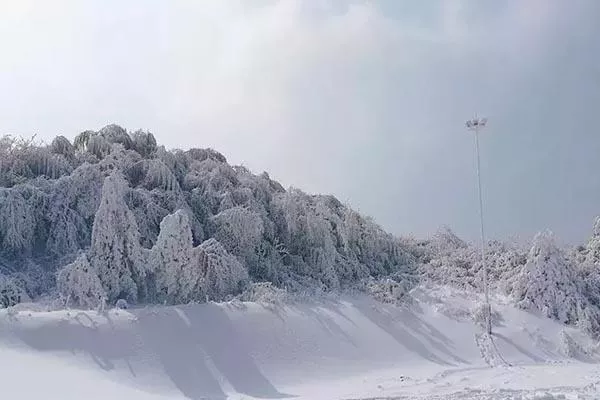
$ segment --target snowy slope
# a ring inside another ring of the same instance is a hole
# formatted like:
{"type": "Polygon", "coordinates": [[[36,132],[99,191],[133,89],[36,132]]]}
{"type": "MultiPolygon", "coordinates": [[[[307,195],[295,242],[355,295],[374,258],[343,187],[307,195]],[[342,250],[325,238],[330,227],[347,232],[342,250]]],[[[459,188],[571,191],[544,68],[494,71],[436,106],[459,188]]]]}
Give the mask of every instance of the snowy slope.
{"type": "Polygon", "coordinates": [[[385,397],[390,398],[518,398],[545,392],[599,396],[594,385],[600,380],[600,370],[595,363],[599,358],[594,344],[576,330],[516,309],[499,299],[493,307],[501,315],[496,327],[495,344],[501,357],[477,345],[478,328],[470,316],[478,300],[467,293],[441,288],[419,288],[413,292],[415,303],[405,307],[385,306],[363,296],[276,307],[250,303],[208,304],[111,311],[103,315],[92,312],[69,311],[0,313],[0,372],[2,392],[7,398],[32,399],[226,399],[273,398],[328,399],[385,397]],[[501,365],[490,369],[483,358],[501,365]]]}

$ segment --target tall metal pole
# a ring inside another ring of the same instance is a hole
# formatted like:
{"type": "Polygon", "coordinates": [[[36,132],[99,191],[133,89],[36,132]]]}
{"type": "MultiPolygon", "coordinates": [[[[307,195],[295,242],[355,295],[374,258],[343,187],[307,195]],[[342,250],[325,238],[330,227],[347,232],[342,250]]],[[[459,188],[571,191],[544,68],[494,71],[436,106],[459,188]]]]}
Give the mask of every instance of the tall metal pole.
{"type": "Polygon", "coordinates": [[[487,118],[480,119],[476,117],[475,118],[466,122],[467,128],[475,133],[476,166],[478,183],[479,212],[480,220],[481,250],[481,259],[483,274],[483,281],[485,301],[484,307],[486,332],[490,335],[492,334],[491,317],[491,307],[489,297],[488,273],[485,255],[485,237],[483,211],[483,205],[481,181],[480,162],[479,137],[479,131],[487,125],[487,118]]]}

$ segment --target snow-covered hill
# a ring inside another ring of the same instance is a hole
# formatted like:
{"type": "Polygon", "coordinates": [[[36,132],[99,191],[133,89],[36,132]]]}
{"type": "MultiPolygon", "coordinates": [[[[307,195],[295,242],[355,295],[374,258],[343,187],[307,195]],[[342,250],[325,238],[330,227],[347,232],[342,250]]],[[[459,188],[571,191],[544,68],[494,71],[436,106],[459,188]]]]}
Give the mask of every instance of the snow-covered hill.
{"type": "Polygon", "coordinates": [[[254,303],[210,303],[193,305],[114,310],[101,314],[95,312],[4,310],[0,313],[0,390],[3,398],[34,399],[222,399],[283,398],[312,399],[380,398],[483,399],[552,398],[534,396],[551,395],[580,396],[591,399],[600,396],[600,369],[595,363],[600,357],[594,342],[577,330],[546,318],[515,308],[506,299],[495,298],[494,346],[480,338],[476,315],[477,295],[444,287],[420,287],[412,291],[413,304],[401,306],[383,305],[368,297],[354,296],[277,306],[254,303]]]}

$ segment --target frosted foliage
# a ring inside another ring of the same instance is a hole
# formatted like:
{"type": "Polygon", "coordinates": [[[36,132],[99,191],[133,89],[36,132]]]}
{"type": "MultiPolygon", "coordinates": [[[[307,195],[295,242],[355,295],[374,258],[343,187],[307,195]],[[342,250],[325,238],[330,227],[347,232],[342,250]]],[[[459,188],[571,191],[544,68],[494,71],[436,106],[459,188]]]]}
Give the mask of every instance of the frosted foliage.
{"type": "Polygon", "coordinates": [[[21,302],[28,300],[28,297],[24,290],[19,286],[16,280],[1,274],[0,275],[0,308],[4,308],[13,306],[21,302]]]}
{"type": "MultiPolygon", "coordinates": [[[[420,259],[423,263],[420,268],[422,279],[436,283],[450,285],[462,289],[483,291],[483,280],[481,264],[481,254],[479,246],[469,245],[456,238],[454,234],[445,229],[443,235],[436,234],[431,240],[417,243],[420,259]]],[[[527,253],[519,248],[511,244],[498,242],[489,242],[485,250],[489,281],[491,287],[507,293],[512,291],[511,285],[516,275],[520,273],[526,261],[527,253]]]]}
{"type": "Polygon", "coordinates": [[[462,240],[448,227],[444,227],[434,234],[431,240],[431,245],[436,253],[441,254],[447,254],[459,249],[467,247],[466,243],[462,240]]]}
{"type": "Polygon", "coordinates": [[[367,268],[366,271],[358,271],[363,274],[384,275],[397,270],[401,267],[413,264],[414,262],[413,256],[408,254],[401,244],[401,242],[384,231],[370,219],[364,218],[354,211],[346,208],[343,212],[343,217],[345,236],[345,241],[350,252],[357,258],[359,262],[367,268]]]}
{"type": "Polygon", "coordinates": [[[89,221],[94,215],[99,206],[102,184],[102,176],[97,167],[90,165],[83,165],[74,171],[70,176],[59,179],[54,186],[51,195],[48,208],[49,230],[46,245],[47,252],[54,255],[72,254],[78,250],[89,245],[91,235],[89,221]]]}
{"type": "Polygon", "coordinates": [[[197,187],[201,187],[210,193],[222,193],[232,189],[238,183],[235,171],[231,166],[210,158],[200,161],[193,161],[190,166],[190,171],[185,177],[185,184],[188,189],[192,189],[197,187]]]}
{"type": "MultiPolygon", "coordinates": [[[[276,224],[285,226],[283,233],[285,243],[289,252],[292,263],[296,263],[291,255],[298,254],[302,260],[312,271],[309,276],[322,282],[326,289],[332,289],[358,281],[371,275],[378,276],[388,274],[402,269],[413,262],[413,258],[402,249],[400,241],[385,232],[373,222],[349,210],[331,196],[311,196],[293,189],[285,193],[277,194],[274,198],[276,224]]],[[[299,264],[296,268],[296,273],[304,274],[305,265],[299,264]]]]}
{"type": "Polygon", "coordinates": [[[409,292],[409,288],[408,286],[390,279],[386,279],[377,281],[372,280],[367,283],[367,291],[373,298],[382,303],[395,304],[400,304],[407,300],[407,296],[409,292]]]}
{"type": "Polygon", "coordinates": [[[63,254],[69,254],[78,250],[87,240],[87,225],[85,220],[75,211],[69,207],[66,203],[57,201],[56,203],[51,203],[51,210],[48,217],[53,221],[47,242],[47,251],[52,254],[59,256],[63,254]]]}
{"type": "Polygon", "coordinates": [[[153,134],[149,132],[137,131],[132,134],[132,140],[133,148],[141,155],[145,157],[149,156],[155,152],[157,148],[157,143],[155,138],[153,134]]]}
{"type": "Polygon", "coordinates": [[[512,293],[520,307],[530,310],[537,310],[544,315],[564,323],[575,323],[579,318],[579,312],[581,308],[581,302],[583,298],[573,265],[566,258],[563,252],[556,246],[553,235],[549,232],[544,232],[536,235],[526,263],[520,275],[518,275],[512,293]]]}
{"type": "Polygon", "coordinates": [[[196,259],[199,267],[204,273],[204,280],[205,290],[209,299],[216,300],[225,300],[228,296],[240,293],[248,279],[248,275],[245,269],[235,256],[229,254],[221,244],[216,240],[212,238],[203,243],[194,250],[196,259]]]}
{"type": "Polygon", "coordinates": [[[126,300],[122,299],[118,299],[115,305],[116,310],[117,309],[124,310],[129,308],[129,306],[126,300]]]}
{"type": "Polygon", "coordinates": [[[90,252],[90,262],[97,271],[109,301],[113,302],[120,298],[124,298],[132,301],[143,300],[144,292],[145,267],[141,252],[138,228],[133,214],[126,205],[124,198],[127,188],[126,182],[120,173],[116,172],[106,178],[103,185],[101,202],[95,217],[92,232],[90,252]]]}
{"type": "Polygon", "coordinates": [[[254,254],[256,254],[256,248],[262,239],[263,229],[263,223],[259,215],[254,212],[243,207],[233,207],[221,212],[213,217],[213,222],[216,226],[215,238],[232,254],[248,259],[254,254]]]}
{"type": "Polygon", "coordinates": [[[166,216],[160,224],[160,233],[156,242],[151,250],[149,263],[154,274],[156,285],[156,297],[159,302],[167,302],[172,304],[183,303],[194,299],[194,292],[198,292],[200,273],[191,273],[196,266],[192,265],[192,236],[188,218],[185,212],[179,210],[173,214],[166,216]]]}
{"type": "Polygon", "coordinates": [[[125,149],[120,143],[115,143],[110,146],[109,152],[99,163],[101,170],[109,173],[116,170],[121,172],[126,171],[132,166],[139,162],[141,159],[140,155],[134,151],[125,149]]]}
{"type": "Polygon", "coordinates": [[[249,285],[246,289],[239,297],[240,301],[266,303],[266,304],[279,305],[285,303],[287,296],[287,292],[272,285],[272,282],[257,282],[249,285]]]}
{"type": "Polygon", "coordinates": [[[155,153],[152,157],[161,160],[170,169],[180,182],[182,181],[185,175],[189,170],[191,161],[185,155],[185,153],[180,150],[167,151],[163,146],[159,146],[155,153]]]}
{"type": "Polygon", "coordinates": [[[149,160],[142,160],[132,165],[127,169],[126,173],[129,180],[133,186],[141,186],[149,190],[156,189],[167,191],[179,190],[179,184],[176,177],[165,163],[157,159],[153,159],[149,160]]]}
{"type": "Polygon", "coordinates": [[[18,284],[19,288],[22,288],[27,295],[32,298],[48,293],[49,290],[53,289],[54,281],[54,271],[50,271],[42,265],[37,264],[31,260],[25,260],[21,266],[20,270],[11,274],[11,278],[18,284]]]}
{"type": "Polygon", "coordinates": [[[73,305],[85,308],[95,308],[101,305],[106,299],[106,295],[101,282],[96,272],[92,267],[85,254],[81,254],[74,262],[61,269],[57,274],[57,287],[61,296],[68,305],[73,305]]]}
{"type": "Polygon", "coordinates": [[[422,274],[425,278],[434,282],[451,285],[462,289],[481,290],[482,286],[481,278],[478,275],[480,267],[480,254],[475,248],[470,247],[466,248],[460,248],[451,253],[445,252],[438,254],[434,254],[429,262],[422,267],[422,274]]]}
{"type": "Polygon", "coordinates": [[[111,146],[109,142],[104,138],[96,134],[92,134],[87,141],[85,147],[87,151],[95,156],[99,159],[103,158],[110,153],[111,146]]]}
{"type": "MultiPolygon", "coordinates": [[[[334,196],[310,195],[296,189],[286,190],[266,173],[255,175],[243,166],[230,166],[224,156],[212,149],[168,150],[158,145],[152,133],[139,131],[131,134],[115,124],[98,130],[81,132],[71,144],[65,137],[58,137],[47,146],[32,139],[0,137],[0,271],[14,284],[34,296],[56,292],[56,270],[73,260],[78,260],[62,269],[61,291],[68,276],[72,285],[82,282],[94,289],[93,275],[111,304],[120,298],[132,302],[186,303],[190,301],[223,300],[239,294],[252,282],[269,282],[247,291],[247,298],[268,298],[282,290],[313,293],[325,290],[356,289],[366,291],[383,301],[396,302],[418,282],[433,282],[478,291],[482,289],[482,266],[478,246],[464,242],[446,227],[426,240],[400,239],[386,232],[372,220],[343,205],[334,196]],[[85,267],[85,258],[77,258],[83,250],[90,268],[85,267]]],[[[581,327],[589,333],[600,334],[600,220],[596,221],[590,241],[567,254],[556,247],[546,234],[536,237],[530,252],[510,243],[490,242],[485,245],[491,289],[509,294],[520,306],[581,327]]],[[[71,298],[77,293],[90,293],[71,287],[71,298]]]]}
{"type": "Polygon", "coordinates": [[[68,159],[74,158],[75,154],[75,149],[68,139],[63,136],[58,136],[52,141],[51,146],[52,152],[58,154],[62,155],[68,159]]]}
{"type": "Polygon", "coordinates": [[[288,193],[278,197],[277,200],[283,209],[290,243],[293,251],[300,253],[307,264],[314,267],[313,278],[321,280],[327,288],[339,288],[339,279],[335,270],[336,263],[338,256],[331,235],[329,223],[323,218],[317,215],[316,206],[309,196],[299,191],[293,190],[288,193]]]}
{"type": "Polygon", "coordinates": [[[31,177],[44,176],[51,179],[56,179],[71,172],[72,168],[68,160],[62,155],[52,153],[51,148],[47,147],[29,147],[19,155],[20,160],[25,163],[24,168],[27,172],[20,172],[31,177]]]}
{"type": "Polygon", "coordinates": [[[149,160],[147,172],[142,183],[143,186],[149,189],[158,188],[164,190],[179,190],[179,185],[175,176],[163,162],[159,160],[149,160]]]}
{"type": "Polygon", "coordinates": [[[593,233],[585,248],[585,255],[584,262],[593,265],[600,266],[600,217],[596,217],[594,224],[593,233]]]}
{"type": "Polygon", "coordinates": [[[111,124],[104,127],[98,132],[98,136],[102,137],[107,142],[111,144],[116,143],[120,144],[126,149],[130,149],[132,146],[132,140],[125,129],[115,124],[111,124]]]}
{"type": "MultiPolygon", "coordinates": [[[[97,166],[93,165],[85,164],[78,168],[70,175],[69,180],[64,180],[64,188],[58,188],[66,194],[65,198],[69,201],[71,205],[82,217],[87,219],[94,216],[100,204],[100,200],[103,182],[104,179],[97,166]]],[[[57,187],[61,184],[57,182],[57,187]]]]}
{"type": "Polygon", "coordinates": [[[81,151],[86,151],[90,138],[95,135],[95,131],[87,130],[82,132],[75,137],[73,142],[73,146],[77,149],[81,151]]]}
{"type": "Polygon", "coordinates": [[[35,218],[36,211],[32,206],[15,187],[10,189],[0,189],[0,237],[3,248],[12,253],[19,252],[28,252],[32,249],[36,223],[35,218]]]}

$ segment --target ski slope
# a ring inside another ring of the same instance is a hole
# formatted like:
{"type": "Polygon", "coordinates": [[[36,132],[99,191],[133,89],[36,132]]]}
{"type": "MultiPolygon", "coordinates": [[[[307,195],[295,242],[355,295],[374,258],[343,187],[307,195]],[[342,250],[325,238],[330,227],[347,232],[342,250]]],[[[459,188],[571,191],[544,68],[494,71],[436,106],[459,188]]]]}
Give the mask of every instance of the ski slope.
{"type": "Polygon", "coordinates": [[[596,344],[576,330],[514,308],[501,298],[496,298],[493,306],[500,316],[496,324],[493,344],[477,339],[480,330],[470,317],[478,299],[470,294],[439,287],[415,289],[413,304],[401,307],[383,305],[359,296],[274,307],[253,303],[208,304],[109,311],[103,314],[70,310],[46,312],[25,310],[0,311],[0,391],[2,397],[28,400],[67,399],[253,399],[257,398],[338,399],[396,398],[401,399],[509,399],[600,398],[600,369],[596,363],[600,358],[596,344]]]}

